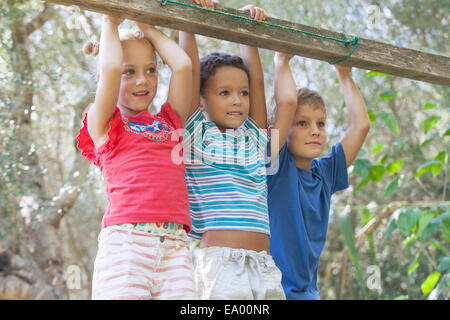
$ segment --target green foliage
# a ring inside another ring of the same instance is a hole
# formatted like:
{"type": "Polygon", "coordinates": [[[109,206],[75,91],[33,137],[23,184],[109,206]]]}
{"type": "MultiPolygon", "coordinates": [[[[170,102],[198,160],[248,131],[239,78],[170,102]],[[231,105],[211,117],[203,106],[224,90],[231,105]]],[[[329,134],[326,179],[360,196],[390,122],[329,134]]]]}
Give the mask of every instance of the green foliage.
{"type": "Polygon", "coordinates": [[[438,106],[434,103],[428,102],[424,105],[424,109],[423,107],[424,110],[434,109],[438,106]]]}
{"type": "MultiPolygon", "coordinates": [[[[372,262],[375,265],[379,264],[377,262],[376,254],[375,241],[374,236],[372,232],[370,232],[367,236],[368,241],[369,245],[372,262]]],[[[363,226],[366,226],[373,218],[373,217],[369,209],[365,208],[362,210],[361,217],[361,221],[363,226]]]]}
{"type": "Polygon", "coordinates": [[[403,166],[405,161],[404,162],[404,158],[399,158],[388,165],[387,169],[389,177],[390,176],[391,176],[400,172],[401,172],[403,166]]]}
{"type": "Polygon", "coordinates": [[[374,111],[370,109],[368,109],[368,114],[370,121],[371,124],[375,123],[376,119],[376,115],[374,111]]]}
{"type": "Polygon", "coordinates": [[[446,282],[449,276],[449,271],[450,253],[445,248],[450,240],[449,226],[450,222],[450,207],[443,205],[429,209],[422,209],[418,207],[407,207],[398,209],[393,215],[386,232],[386,236],[388,240],[392,240],[392,233],[398,229],[404,238],[403,245],[406,249],[417,248],[414,244],[419,244],[419,250],[415,253],[415,258],[411,261],[407,272],[409,277],[418,268],[424,256],[431,262],[433,272],[422,282],[421,287],[422,295],[427,296],[436,286],[437,290],[436,295],[440,295],[444,291],[447,286],[446,282]],[[437,251],[432,258],[430,252],[430,248],[435,248],[437,251]],[[440,278],[443,284],[437,286],[440,278]]]}
{"type": "Polygon", "coordinates": [[[444,132],[443,137],[449,136],[450,134],[450,127],[448,128],[446,128],[448,129],[444,132]]]}
{"type": "Polygon", "coordinates": [[[423,147],[429,144],[433,139],[439,135],[437,132],[433,132],[435,133],[428,134],[425,139],[421,144],[420,146],[423,147]]]}
{"type": "MultiPolygon", "coordinates": [[[[367,110],[373,128],[381,124],[391,135],[388,142],[384,139],[375,139],[371,147],[371,153],[362,152],[354,162],[352,173],[359,177],[353,191],[355,195],[361,195],[361,190],[379,185],[383,200],[393,200],[403,193],[402,188],[410,189],[408,181],[421,179],[421,189],[441,185],[441,190],[432,191],[445,199],[448,180],[448,143],[444,140],[448,133],[449,128],[441,128],[442,119],[448,118],[448,114],[442,113],[439,103],[427,102],[422,106],[423,120],[418,121],[416,130],[409,131],[409,136],[403,136],[398,115],[383,108],[381,111],[367,110]],[[416,143],[410,137],[416,134],[418,138],[416,143]],[[439,178],[442,184],[435,184],[439,178]]],[[[396,239],[401,238],[402,250],[407,258],[403,268],[407,283],[407,294],[397,295],[397,299],[408,299],[412,297],[435,298],[449,297],[450,259],[448,248],[450,237],[450,208],[443,204],[435,207],[405,206],[395,210],[385,230],[385,236],[388,243],[392,243],[396,239]]],[[[389,103],[390,108],[396,108],[400,90],[386,89],[379,95],[383,103],[389,103]]],[[[372,264],[380,264],[380,260],[374,252],[373,238],[367,237],[372,264]]],[[[363,209],[362,226],[368,223],[370,213],[368,209],[363,209]]],[[[371,78],[379,75],[368,73],[367,77],[371,78]]],[[[350,255],[357,256],[359,252],[354,252],[350,255]]],[[[381,199],[373,194],[372,198],[381,199]]],[[[348,241],[344,235],[346,246],[348,241]]],[[[357,262],[362,264],[361,259],[357,262]]]]}
{"type": "Polygon", "coordinates": [[[371,77],[379,76],[383,77],[387,77],[391,75],[389,75],[384,73],[374,71],[370,71],[365,75],[370,78],[371,77]]]}
{"type": "Polygon", "coordinates": [[[440,274],[439,272],[435,272],[431,274],[430,274],[422,284],[421,287],[422,292],[424,296],[428,295],[433,289],[436,285],[439,280],[440,276],[440,274]]]}
{"type": "Polygon", "coordinates": [[[426,118],[423,123],[424,125],[424,132],[425,134],[429,132],[428,131],[432,129],[441,118],[440,116],[430,116],[426,118]]]}
{"type": "Polygon", "coordinates": [[[383,111],[379,113],[379,116],[381,120],[383,123],[395,137],[398,137],[400,132],[399,131],[399,127],[396,119],[394,114],[387,112],[383,111]]]}
{"type": "Polygon", "coordinates": [[[383,101],[387,101],[391,100],[395,97],[397,96],[398,92],[397,90],[388,90],[381,93],[380,96],[383,101]]]}
{"type": "Polygon", "coordinates": [[[428,161],[420,166],[417,170],[416,173],[416,177],[419,178],[425,173],[431,170],[432,172],[433,177],[436,177],[441,171],[445,166],[447,162],[447,152],[445,151],[441,151],[430,161],[428,161]]]}
{"type": "Polygon", "coordinates": [[[422,174],[431,170],[433,173],[433,177],[435,177],[440,171],[442,167],[442,166],[441,162],[434,160],[433,160],[425,163],[418,168],[416,172],[416,177],[419,178],[420,178],[422,174]]]}
{"type": "Polygon", "coordinates": [[[379,144],[375,145],[372,149],[372,155],[374,155],[374,156],[378,154],[384,147],[384,145],[382,144],[379,144]]]}
{"type": "Polygon", "coordinates": [[[361,267],[360,261],[353,237],[353,229],[352,224],[350,219],[350,215],[347,211],[340,216],[340,222],[341,228],[345,243],[349,253],[350,258],[352,263],[356,269],[357,276],[362,294],[365,299],[366,297],[366,291],[363,274],[361,267]]]}
{"type": "Polygon", "coordinates": [[[383,198],[385,198],[389,197],[395,193],[399,186],[399,179],[400,178],[396,177],[387,185],[385,189],[384,188],[383,198]]]}

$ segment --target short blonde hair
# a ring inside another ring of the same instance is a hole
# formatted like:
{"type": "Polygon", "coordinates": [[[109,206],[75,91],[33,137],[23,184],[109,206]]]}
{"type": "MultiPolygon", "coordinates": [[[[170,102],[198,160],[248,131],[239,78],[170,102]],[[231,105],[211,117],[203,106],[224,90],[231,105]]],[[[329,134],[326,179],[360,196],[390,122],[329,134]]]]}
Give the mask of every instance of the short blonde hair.
{"type": "MultiPolygon", "coordinates": [[[[297,109],[303,105],[307,104],[311,106],[315,109],[320,108],[326,113],[326,109],[324,101],[321,95],[316,91],[308,88],[305,87],[297,89],[297,109]]],[[[272,96],[267,103],[267,121],[270,126],[274,124],[277,108],[275,96],[272,96]]]]}
{"type": "MultiPolygon", "coordinates": [[[[153,46],[151,42],[145,37],[143,32],[139,30],[135,29],[127,28],[129,29],[125,29],[119,30],[119,38],[121,42],[132,40],[141,40],[147,42],[151,47],[155,57],[157,60],[157,55],[153,46]]],[[[83,52],[87,55],[97,56],[99,52],[99,42],[95,40],[88,40],[83,47],[83,52]]]]}

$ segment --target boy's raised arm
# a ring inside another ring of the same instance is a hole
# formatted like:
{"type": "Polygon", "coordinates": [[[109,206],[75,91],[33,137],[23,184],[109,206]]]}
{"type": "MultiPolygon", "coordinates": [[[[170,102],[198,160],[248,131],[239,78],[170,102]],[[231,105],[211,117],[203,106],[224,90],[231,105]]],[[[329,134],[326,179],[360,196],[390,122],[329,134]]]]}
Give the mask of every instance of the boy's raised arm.
{"type": "MultiPolygon", "coordinates": [[[[264,87],[264,77],[259,54],[258,48],[240,44],[240,55],[249,74],[250,78],[249,80],[250,92],[249,96],[250,100],[250,107],[249,116],[257,123],[260,128],[267,128],[267,114],[264,87]]],[[[266,12],[262,9],[248,4],[239,10],[249,12],[251,17],[256,20],[261,21],[265,20],[267,16],[266,12]]]]}
{"type": "Polygon", "coordinates": [[[257,123],[260,128],[267,128],[267,114],[264,87],[264,78],[258,48],[240,44],[240,55],[249,74],[249,95],[250,105],[249,116],[257,123]]]}
{"type": "Polygon", "coordinates": [[[152,26],[137,22],[136,24],[150,41],[164,62],[168,65],[172,72],[172,76],[171,76],[167,101],[180,118],[183,123],[186,121],[191,104],[192,90],[192,64],[189,57],[177,44],[177,43],[168,37],[162,32],[152,26]]]}
{"type": "MultiPolygon", "coordinates": [[[[196,42],[195,35],[187,32],[179,31],[179,43],[180,47],[184,50],[191,60],[192,66],[192,100],[187,117],[188,118],[192,115],[199,106],[200,100],[200,63],[199,58],[198,47],[196,42]]],[[[215,5],[219,2],[216,0],[195,0],[196,4],[209,9],[213,10],[215,5]]]]}
{"type": "Polygon", "coordinates": [[[94,102],[88,112],[87,119],[87,125],[89,133],[96,147],[100,146],[107,138],[109,120],[111,119],[114,114],[117,104],[118,97],[121,79],[122,70],[123,52],[118,33],[118,27],[123,20],[114,17],[104,16],[103,18],[99,49],[99,75],[97,88],[94,102]]]}
{"type": "Polygon", "coordinates": [[[335,65],[338,77],[344,97],[346,105],[349,121],[349,127],[345,132],[340,141],[345,154],[347,167],[351,165],[356,158],[364,142],[370,127],[370,122],[365,105],[364,100],[357,87],[350,75],[351,71],[351,67],[347,67],[335,65]]]}
{"type": "Polygon", "coordinates": [[[272,127],[272,137],[277,137],[274,134],[274,130],[278,130],[278,152],[272,155],[272,161],[277,157],[279,152],[285,144],[297,107],[297,94],[296,85],[289,64],[289,62],[293,56],[277,52],[274,57],[275,73],[274,93],[276,105],[277,107],[273,126],[272,127]]]}
{"type": "Polygon", "coordinates": [[[191,60],[192,64],[192,100],[187,117],[188,118],[192,115],[199,106],[200,100],[200,64],[197,44],[196,41],[195,36],[196,35],[180,31],[179,34],[179,44],[181,48],[185,51],[191,60]]]}

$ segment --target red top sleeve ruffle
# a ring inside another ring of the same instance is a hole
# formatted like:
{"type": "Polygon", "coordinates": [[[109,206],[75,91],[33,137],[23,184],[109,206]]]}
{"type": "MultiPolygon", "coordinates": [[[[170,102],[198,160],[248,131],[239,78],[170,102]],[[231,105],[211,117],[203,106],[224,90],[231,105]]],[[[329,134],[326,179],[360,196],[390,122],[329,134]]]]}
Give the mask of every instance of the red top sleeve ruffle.
{"type": "Polygon", "coordinates": [[[183,134],[175,130],[180,129],[184,129],[182,124],[182,120],[180,119],[176,113],[172,108],[168,102],[165,102],[161,107],[160,112],[157,114],[161,117],[176,131],[173,133],[179,142],[182,142],[183,138],[183,134]]]}
{"type": "Polygon", "coordinates": [[[108,139],[96,150],[92,139],[89,134],[87,126],[87,113],[85,114],[83,122],[83,127],[81,128],[77,137],[78,143],[77,147],[82,151],[82,155],[96,166],[100,166],[101,162],[99,156],[112,150],[116,144],[121,133],[124,129],[119,108],[116,108],[115,112],[112,118],[109,123],[108,139]]]}

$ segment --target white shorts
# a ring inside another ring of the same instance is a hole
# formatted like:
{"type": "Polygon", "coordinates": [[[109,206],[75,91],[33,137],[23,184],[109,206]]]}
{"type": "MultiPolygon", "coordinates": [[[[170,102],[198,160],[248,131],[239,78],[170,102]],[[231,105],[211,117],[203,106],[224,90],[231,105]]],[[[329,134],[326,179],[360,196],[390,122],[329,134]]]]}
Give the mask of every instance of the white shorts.
{"type": "Polygon", "coordinates": [[[102,229],[98,238],[99,246],[94,265],[94,269],[92,289],[92,299],[99,300],[121,299],[125,300],[132,299],[197,299],[195,291],[194,270],[186,233],[181,224],[167,223],[148,223],[144,224],[130,224],[110,226],[102,229]]]}
{"type": "Polygon", "coordinates": [[[250,250],[238,249],[234,249],[226,247],[207,247],[209,248],[199,249],[196,257],[195,278],[197,293],[200,299],[205,300],[267,300],[274,299],[285,300],[285,295],[281,283],[281,272],[276,266],[271,256],[264,251],[258,252],[250,250]]]}

